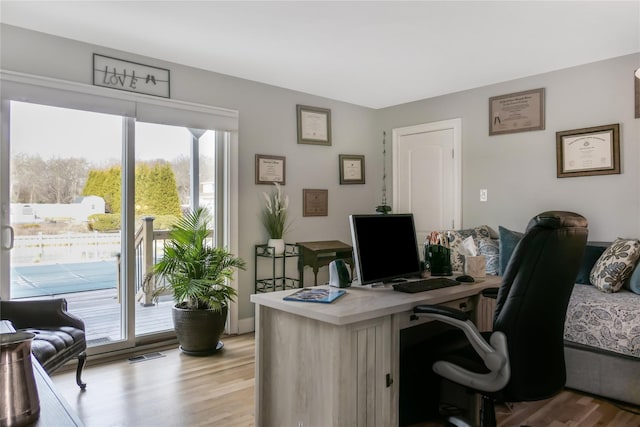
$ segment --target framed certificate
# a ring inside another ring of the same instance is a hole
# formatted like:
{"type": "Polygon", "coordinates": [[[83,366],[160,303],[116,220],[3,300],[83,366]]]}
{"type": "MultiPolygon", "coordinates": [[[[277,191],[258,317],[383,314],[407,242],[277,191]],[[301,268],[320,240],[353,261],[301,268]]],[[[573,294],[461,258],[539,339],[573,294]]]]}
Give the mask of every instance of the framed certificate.
{"type": "Polygon", "coordinates": [[[489,135],[495,135],[545,129],[544,94],[545,96],[544,88],[531,90],[493,97],[489,98],[489,135]]]}
{"type": "Polygon", "coordinates": [[[620,155],[619,124],[608,125],[557,132],[556,137],[557,165],[557,178],[568,177],[615,174],[620,174],[620,155]]]}
{"type": "Polygon", "coordinates": [[[255,157],[255,184],[270,184],[277,183],[283,185],[285,184],[286,172],[286,158],[282,156],[276,156],[256,154],[255,157]]]}
{"type": "Polygon", "coordinates": [[[328,216],[328,190],[324,189],[303,189],[303,216],[328,216]]]}
{"type": "Polygon", "coordinates": [[[364,155],[339,155],[340,184],[365,184],[365,172],[364,155]]]}
{"type": "Polygon", "coordinates": [[[636,70],[635,69],[634,75],[635,97],[635,118],[640,118],[640,68],[636,70]]]}
{"type": "Polygon", "coordinates": [[[331,111],[328,109],[297,105],[297,120],[298,144],[331,145],[331,111]]]}

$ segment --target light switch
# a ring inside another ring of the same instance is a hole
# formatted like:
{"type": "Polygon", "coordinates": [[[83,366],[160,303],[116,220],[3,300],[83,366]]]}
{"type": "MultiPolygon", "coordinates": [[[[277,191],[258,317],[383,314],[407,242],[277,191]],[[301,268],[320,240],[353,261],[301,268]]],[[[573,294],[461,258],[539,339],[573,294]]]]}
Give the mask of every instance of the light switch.
{"type": "Polygon", "coordinates": [[[487,189],[480,189],[480,201],[482,202],[486,202],[488,199],[488,194],[487,189]]]}

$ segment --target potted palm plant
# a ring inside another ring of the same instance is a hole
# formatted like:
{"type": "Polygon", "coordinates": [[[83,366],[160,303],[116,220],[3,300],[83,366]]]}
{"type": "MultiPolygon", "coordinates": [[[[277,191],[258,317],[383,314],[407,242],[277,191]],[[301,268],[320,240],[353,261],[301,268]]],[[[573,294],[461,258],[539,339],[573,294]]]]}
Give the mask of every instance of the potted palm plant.
{"type": "Polygon", "coordinates": [[[266,203],[262,211],[262,222],[269,235],[269,240],[267,245],[274,248],[275,255],[280,255],[284,253],[285,247],[283,236],[287,227],[288,205],[289,201],[288,197],[283,193],[282,188],[278,183],[274,183],[275,187],[270,193],[263,193],[266,203]]]}
{"type": "Polygon", "coordinates": [[[186,213],[171,227],[168,240],[165,241],[163,258],[154,266],[153,274],[163,280],[166,284],[158,289],[157,294],[168,288],[172,293],[176,303],[173,309],[173,321],[180,348],[184,353],[192,355],[208,355],[221,348],[222,344],[219,340],[224,330],[228,311],[228,305],[237,295],[236,290],[227,283],[232,277],[235,269],[245,269],[245,263],[242,259],[233,255],[224,248],[215,247],[207,241],[212,232],[210,228],[211,216],[205,208],[199,208],[186,213]]]}

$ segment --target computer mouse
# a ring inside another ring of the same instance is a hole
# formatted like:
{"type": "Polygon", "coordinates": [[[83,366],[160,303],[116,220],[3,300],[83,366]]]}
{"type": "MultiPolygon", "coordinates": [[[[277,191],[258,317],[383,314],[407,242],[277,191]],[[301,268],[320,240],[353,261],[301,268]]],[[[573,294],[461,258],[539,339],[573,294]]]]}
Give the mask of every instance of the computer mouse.
{"type": "Polygon", "coordinates": [[[469,283],[471,282],[475,282],[475,280],[472,276],[466,275],[457,276],[455,280],[459,282],[469,283]]]}

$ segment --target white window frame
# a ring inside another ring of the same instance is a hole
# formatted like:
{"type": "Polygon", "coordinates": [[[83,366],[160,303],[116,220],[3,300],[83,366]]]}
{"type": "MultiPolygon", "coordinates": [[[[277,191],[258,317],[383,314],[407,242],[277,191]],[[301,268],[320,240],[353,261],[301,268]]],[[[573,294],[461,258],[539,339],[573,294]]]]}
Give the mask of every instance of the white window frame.
{"type": "MultiPolygon", "coordinates": [[[[193,128],[215,130],[217,134],[223,135],[224,145],[218,152],[225,166],[216,189],[226,195],[222,200],[224,204],[217,214],[222,215],[217,226],[223,226],[224,233],[219,233],[217,244],[228,248],[233,253],[239,253],[238,236],[238,133],[239,113],[234,110],[128,92],[117,91],[91,85],[3,70],[0,71],[0,177],[0,283],[10,284],[10,249],[13,237],[10,225],[10,154],[9,146],[10,100],[119,115],[124,116],[123,170],[123,194],[131,193],[133,189],[133,172],[135,167],[134,148],[135,120],[193,128]]],[[[135,335],[134,322],[127,326],[128,340],[105,346],[103,351],[117,350],[135,345],[135,335]]],[[[229,309],[228,333],[238,333],[238,311],[237,302],[233,302],[229,309]]],[[[133,235],[133,208],[126,210],[123,225],[123,235],[133,235]]],[[[126,239],[123,256],[130,265],[134,265],[133,237],[126,239]]],[[[135,316],[135,291],[132,286],[128,291],[126,308],[130,316],[135,316]]],[[[9,299],[9,286],[0,287],[0,299],[9,299]]],[[[128,282],[133,283],[134,268],[129,268],[128,282]]],[[[238,289],[237,278],[230,285],[238,289]]]]}

